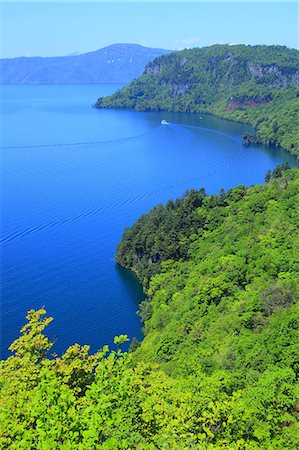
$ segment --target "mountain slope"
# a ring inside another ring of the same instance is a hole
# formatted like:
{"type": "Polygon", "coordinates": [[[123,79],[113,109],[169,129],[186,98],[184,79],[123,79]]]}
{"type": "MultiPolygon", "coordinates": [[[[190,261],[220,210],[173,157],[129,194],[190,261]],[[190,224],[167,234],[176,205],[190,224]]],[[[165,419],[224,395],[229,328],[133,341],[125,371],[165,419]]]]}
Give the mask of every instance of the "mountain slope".
{"type": "Polygon", "coordinates": [[[298,155],[299,142],[299,51],[278,46],[215,45],[210,47],[185,50],[160,57],[148,64],[143,74],[129,85],[107,98],[99,98],[95,107],[126,108],[133,108],[137,110],[163,110],[181,112],[207,112],[223,117],[250,123],[257,128],[257,135],[254,139],[261,142],[267,142],[283,146],[298,155]]]}
{"type": "Polygon", "coordinates": [[[58,84],[95,83],[112,82],[116,83],[121,82],[128,82],[140,75],[148,62],[157,57],[170,51],[161,49],[147,48],[140,45],[132,44],[115,44],[96,51],[79,55],[60,57],[25,57],[0,60],[0,83],[10,84],[58,84]]]}

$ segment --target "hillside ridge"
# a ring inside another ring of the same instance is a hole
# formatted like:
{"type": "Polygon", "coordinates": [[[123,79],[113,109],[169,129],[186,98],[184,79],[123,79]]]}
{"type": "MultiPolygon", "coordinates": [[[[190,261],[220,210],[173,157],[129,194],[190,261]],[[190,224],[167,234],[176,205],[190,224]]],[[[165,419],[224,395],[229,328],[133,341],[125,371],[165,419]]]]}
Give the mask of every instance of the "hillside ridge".
{"type": "Polygon", "coordinates": [[[108,97],[99,98],[95,105],[99,108],[132,108],[138,111],[166,111],[196,113],[209,113],[228,119],[249,123],[258,131],[252,139],[256,142],[278,145],[298,155],[299,150],[299,51],[281,46],[214,45],[214,46],[184,50],[159,57],[149,63],[141,76],[125,87],[108,97]]]}

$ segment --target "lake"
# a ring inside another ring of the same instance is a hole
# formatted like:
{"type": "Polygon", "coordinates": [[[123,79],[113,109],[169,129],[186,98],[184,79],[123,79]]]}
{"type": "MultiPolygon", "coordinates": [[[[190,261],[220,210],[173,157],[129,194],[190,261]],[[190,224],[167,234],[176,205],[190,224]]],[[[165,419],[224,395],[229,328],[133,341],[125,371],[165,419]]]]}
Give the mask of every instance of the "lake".
{"type": "Polygon", "coordinates": [[[73,343],[90,344],[92,351],[112,342],[114,336],[122,333],[141,339],[141,323],[136,312],[143,297],[142,289],[133,274],[115,265],[114,254],[125,227],[131,225],[144,213],[157,204],[182,195],[187,189],[205,187],[208,193],[217,193],[222,188],[228,189],[242,183],[248,185],[263,182],[266,171],[285,161],[295,165],[295,159],[282,149],[259,146],[243,147],[242,140],[243,133],[252,129],[248,126],[207,116],[172,113],[147,113],[124,110],[97,110],[91,107],[98,97],[114,92],[121,85],[39,85],[35,86],[1,85],[1,141],[2,189],[1,212],[2,222],[1,255],[2,288],[1,295],[1,356],[6,358],[8,345],[15,339],[29,309],[45,306],[48,314],[55,318],[47,334],[56,341],[54,350],[59,354],[73,343]],[[161,125],[162,119],[169,121],[168,125],[161,125]]]}

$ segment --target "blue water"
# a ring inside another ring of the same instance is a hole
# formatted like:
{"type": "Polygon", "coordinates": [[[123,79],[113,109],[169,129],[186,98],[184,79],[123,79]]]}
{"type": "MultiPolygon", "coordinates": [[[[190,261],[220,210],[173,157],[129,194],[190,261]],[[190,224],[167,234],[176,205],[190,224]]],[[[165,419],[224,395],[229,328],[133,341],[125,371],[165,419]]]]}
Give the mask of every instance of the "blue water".
{"type": "Polygon", "coordinates": [[[241,183],[248,185],[263,181],[265,172],[285,160],[294,165],[294,159],[283,150],[257,146],[246,148],[242,145],[242,134],[251,127],[206,116],[164,113],[145,113],[129,111],[99,110],[91,108],[97,97],[111,93],[121,86],[117,85],[1,86],[1,116],[2,198],[1,202],[2,228],[1,249],[2,257],[1,340],[2,357],[8,356],[7,346],[18,336],[18,329],[24,324],[26,312],[31,308],[46,307],[48,314],[55,318],[47,333],[55,340],[55,351],[61,353],[72,343],[90,344],[93,351],[112,341],[114,336],[123,332],[141,339],[140,322],[136,312],[143,295],[141,287],[133,275],[117,266],[114,261],[114,253],[125,227],[134,223],[140,215],[159,203],[180,196],[187,189],[205,187],[208,193],[214,193],[241,183]],[[161,119],[169,120],[170,125],[161,125],[161,119]]]}

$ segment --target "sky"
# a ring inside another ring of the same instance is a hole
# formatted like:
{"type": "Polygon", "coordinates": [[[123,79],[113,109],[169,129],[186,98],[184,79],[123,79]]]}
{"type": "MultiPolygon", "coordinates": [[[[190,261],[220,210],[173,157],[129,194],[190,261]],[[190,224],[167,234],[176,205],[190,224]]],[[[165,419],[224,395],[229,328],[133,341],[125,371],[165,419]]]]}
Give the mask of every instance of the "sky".
{"type": "Polygon", "coordinates": [[[146,2],[141,0],[133,2],[122,1],[116,2],[105,2],[98,0],[87,2],[75,0],[45,2],[41,0],[32,2],[0,0],[0,58],[8,58],[20,56],[61,56],[78,52],[83,53],[96,50],[114,43],[135,43],[147,46],[176,50],[184,48],[199,47],[220,43],[271,44],[285,45],[292,48],[298,48],[298,1],[231,1],[211,1],[207,2],[194,0],[189,2],[175,1],[167,1],[161,2],[157,0],[146,2]]]}

